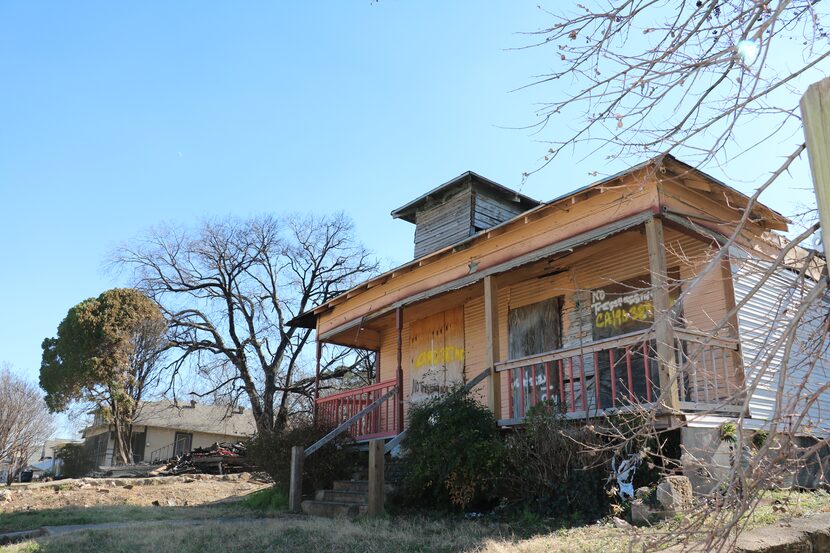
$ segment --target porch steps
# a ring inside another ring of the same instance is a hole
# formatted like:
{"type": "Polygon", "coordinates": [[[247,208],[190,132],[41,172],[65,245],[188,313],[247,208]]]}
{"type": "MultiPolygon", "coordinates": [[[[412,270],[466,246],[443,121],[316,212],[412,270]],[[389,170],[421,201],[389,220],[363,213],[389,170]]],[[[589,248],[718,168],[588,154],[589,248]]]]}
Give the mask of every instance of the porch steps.
{"type": "Polygon", "coordinates": [[[333,518],[344,517],[353,517],[368,513],[368,480],[343,480],[334,482],[333,489],[316,491],[314,499],[304,500],[301,504],[303,513],[314,516],[333,518]]]}

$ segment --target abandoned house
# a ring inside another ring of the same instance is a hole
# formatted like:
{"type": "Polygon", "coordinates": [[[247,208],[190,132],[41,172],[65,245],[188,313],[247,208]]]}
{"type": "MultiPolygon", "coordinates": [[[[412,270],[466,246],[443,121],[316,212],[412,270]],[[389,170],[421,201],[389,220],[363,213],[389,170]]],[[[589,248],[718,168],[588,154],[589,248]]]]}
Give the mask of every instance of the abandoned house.
{"type": "MultiPolygon", "coordinates": [[[[636,405],[656,410],[665,420],[682,421],[683,443],[702,445],[723,421],[743,415],[758,428],[783,413],[776,409],[777,369],[783,354],[773,348],[786,318],[793,316],[806,289],[798,283],[799,269],[782,266],[761,282],[784,243],[778,233],[788,231],[788,219],[761,203],[750,204],[749,197],[668,154],[547,202],[536,201],[469,171],[393,211],[392,216],[414,224],[414,260],[362,283],[294,319],[291,324],[315,329],[320,342],[378,351],[377,382],[361,388],[316,395],[316,416],[335,425],[350,421],[352,435],[359,440],[396,437],[404,430],[409,406],[460,384],[474,383],[473,392],[492,409],[501,426],[519,425],[533,404],[554,400],[569,418],[590,418],[636,405]],[[712,256],[726,243],[728,254],[715,263],[712,256]],[[354,418],[375,401],[375,409],[354,418]],[[744,219],[734,242],[727,242],[744,219]]],[[[827,434],[829,401],[818,401],[810,407],[802,430],[827,434]]],[[[809,378],[827,382],[822,359],[809,378]]],[[[785,261],[804,260],[805,250],[788,253],[785,261]]],[[[800,353],[796,347],[789,354],[791,367],[800,353]]],[[[798,332],[810,333],[809,323],[798,332]]]]}
{"type": "MultiPolygon", "coordinates": [[[[133,426],[132,447],[134,462],[153,462],[167,459],[190,451],[195,448],[206,447],[218,442],[233,442],[247,439],[255,433],[255,423],[251,412],[241,407],[231,410],[228,406],[200,404],[194,401],[181,404],[167,400],[152,402],[142,402],[133,426]]],[[[111,466],[117,464],[114,430],[101,413],[95,413],[91,425],[83,431],[84,444],[92,450],[97,466],[111,466]]]]}

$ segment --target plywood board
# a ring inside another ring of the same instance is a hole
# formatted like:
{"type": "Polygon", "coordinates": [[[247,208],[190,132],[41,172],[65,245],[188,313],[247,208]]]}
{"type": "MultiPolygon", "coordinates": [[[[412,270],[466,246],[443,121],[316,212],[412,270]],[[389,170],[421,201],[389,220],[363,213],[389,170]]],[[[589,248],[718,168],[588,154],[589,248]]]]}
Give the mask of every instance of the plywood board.
{"type": "Polygon", "coordinates": [[[415,321],[410,324],[409,354],[410,404],[417,404],[437,395],[445,394],[456,386],[463,384],[465,351],[464,346],[464,312],[462,306],[415,321]]]}

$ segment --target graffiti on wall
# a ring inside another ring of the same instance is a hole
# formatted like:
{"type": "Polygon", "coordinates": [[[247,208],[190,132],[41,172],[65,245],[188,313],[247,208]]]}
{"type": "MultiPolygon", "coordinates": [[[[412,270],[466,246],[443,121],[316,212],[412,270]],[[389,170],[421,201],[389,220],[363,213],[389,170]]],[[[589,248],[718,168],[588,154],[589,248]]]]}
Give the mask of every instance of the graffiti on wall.
{"type": "MultiPolygon", "coordinates": [[[[591,291],[591,311],[593,339],[597,340],[648,328],[654,322],[653,290],[650,286],[649,275],[639,277],[591,291]]],[[[678,285],[669,290],[670,304],[674,304],[679,296],[680,290],[678,285]]],[[[679,278],[679,269],[669,269],[669,281],[677,282],[679,278]]]]}
{"type": "Polygon", "coordinates": [[[449,310],[412,323],[410,331],[410,382],[411,386],[410,399],[411,403],[417,403],[438,395],[448,393],[456,386],[463,383],[463,377],[465,354],[463,328],[463,308],[449,310]]]}

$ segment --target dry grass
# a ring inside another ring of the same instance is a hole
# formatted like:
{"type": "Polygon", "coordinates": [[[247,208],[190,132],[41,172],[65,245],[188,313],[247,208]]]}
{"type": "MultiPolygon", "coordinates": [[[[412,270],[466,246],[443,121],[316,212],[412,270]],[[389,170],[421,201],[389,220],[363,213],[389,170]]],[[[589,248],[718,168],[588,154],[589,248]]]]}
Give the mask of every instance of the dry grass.
{"type": "MultiPolygon", "coordinates": [[[[206,527],[172,527],[164,523],[144,523],[129,529],[101,530],[39,540],[0,549],[2,553],[122,552],[127,553],[150,551],[161,553],[215,553],[231,551],[276,551],[292,553],[378,553],[392,551],[396,553],[433,552],[495,553],[589,552],[625,552],[647,540],[670,534],[677,521],[667,521],[649,528],[622,530],[606,523],[556,530],[543,527],[544,520],[534,528],[483,521],[472,521],[456,518],[424,518],[411,516],[337,521],[282,514],[275,517],[241,522],[222,522],[221,517],[206,527]]],[[[820,493],[772,494],[770,498],[786,504],[786,513],[775,512],[769,500],[752,515],[749,526],[769,524],[784,516],[802,516],[830,509],[830,494],[820,493]]]]}

